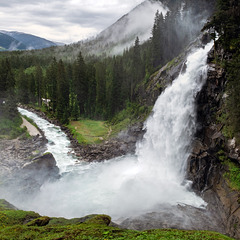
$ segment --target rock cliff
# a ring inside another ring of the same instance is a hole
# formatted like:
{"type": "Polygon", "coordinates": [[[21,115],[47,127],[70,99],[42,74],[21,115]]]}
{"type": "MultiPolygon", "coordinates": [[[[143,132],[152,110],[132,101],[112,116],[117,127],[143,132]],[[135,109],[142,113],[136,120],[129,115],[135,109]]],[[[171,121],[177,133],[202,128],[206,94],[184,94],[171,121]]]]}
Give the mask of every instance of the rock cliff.
{"type": "MultiPolygon", "coordinates": [[[[192,187],[197,193],[201,195],[208,204],[208,209],[221,221],[225,228],[228,235],[236,238],[240,238],[240,206],[239,201],[240,193],[231,189],[226,173],[228,172],[228,167],[224,160],[228,159],[228,161],[237,161],[239,158],[238,150],[235,145],[234,139],[230,140],[225,137],[222,130],[224,125],[218,120],[218,116],[226,99],[226,74],[223,68],[211,62],[214,60],[214,52],[213,50],[209,53],[208,60],[209,66],[208,77],[205,85],[197,97],[197,114],[198,130],[194,141],[191,155],[188,162],[187,176],[192,182],[192,187]]],[[[217,52],[219,59],[225,58],[222,51],[217,52]]]]}

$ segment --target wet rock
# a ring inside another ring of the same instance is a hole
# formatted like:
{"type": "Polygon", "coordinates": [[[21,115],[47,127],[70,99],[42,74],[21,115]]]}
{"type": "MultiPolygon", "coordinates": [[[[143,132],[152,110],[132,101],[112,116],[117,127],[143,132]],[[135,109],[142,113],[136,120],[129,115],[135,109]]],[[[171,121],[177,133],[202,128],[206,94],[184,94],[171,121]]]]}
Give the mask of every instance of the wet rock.
{"type": "Polygon", "coordinates": [[[117,222],[120,226],[124,228],[137,230],[160,229],[167,229],[172,228],[190,230],[188,229],[199,230],[206,230],[217,231],[225,234],[224,226],[220,219],[215,218],[205,209],[196,208],[191,206],[185,205],[172,206],[170,205],[160,205],[157,212],[153,212],[130,218],[126,219],[121,222],[117,222]]]}
{"type": "Polygon", "coordinates": [[[26,177],[33,178],[41,185],[46,181],[47,181],[60,178],[59,177],[59,170],[56,164],[56,161],[51,153],[45,153],[45,154],[32,160],[31,162],[27,163],[23,166],[21,171],[26,177]]]}
{"type": "MultiPolygon", "coordinates": [[[[226,165],[222,164],[219,154],[223,154],[230,159],[239,160],[239,151],[234,140],[229,141],[222,135],[222,125],[217,123],[216,115],[225,101],[225,85],[226,81],[224,69],[223,69],[210,62],[214,59],[214,52],[211,51],[208,58],[209,66],[208,77],[206,83],[197,97],[197,114],[198,130],[196,134],[196,138],[193,144],[193,148],[192,153],[188,159],[187,176],[192,182],[192,187],[208,204],[207,208],[210,213],[223,224],[226,233],[232,237],[236,238],[240,238],[240,209],[239,200],[240,194],[229,187],[229,185],[224,176],[227,169],[226,165]]],[[[224,57],[219,55],[219,59],[224,57]]]]}

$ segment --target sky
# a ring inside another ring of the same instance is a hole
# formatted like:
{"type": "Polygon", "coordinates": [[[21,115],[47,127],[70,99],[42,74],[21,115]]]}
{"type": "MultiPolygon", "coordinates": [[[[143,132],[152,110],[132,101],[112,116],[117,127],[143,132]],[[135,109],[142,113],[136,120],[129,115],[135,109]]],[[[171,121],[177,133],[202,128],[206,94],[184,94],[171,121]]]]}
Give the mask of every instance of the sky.
{"type": "Polygon", "coordinates": [[[88,38],[94,36],[115,22],[123,15],[127,13],[144,0],[64,0],[0,0],[0,30],[13,31],[17,31],[35,35],[52,41],[65,43],[67,44],[88,38]]]}

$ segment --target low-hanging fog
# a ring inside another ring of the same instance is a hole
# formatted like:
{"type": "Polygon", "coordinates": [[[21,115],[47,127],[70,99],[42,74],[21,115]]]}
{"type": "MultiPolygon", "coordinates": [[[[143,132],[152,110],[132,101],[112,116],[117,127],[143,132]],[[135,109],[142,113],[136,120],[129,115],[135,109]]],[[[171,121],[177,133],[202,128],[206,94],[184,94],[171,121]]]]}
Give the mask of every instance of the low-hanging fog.
{"type": "Polygon", "coordinates": [[[158,99],[153,110],[153,114],[146,122],[147,131],[142,142],[138,142],[136,154],[131,156],[126,156],[99,163],[87,163],[83,162],[73,165],[74,159],[66,159],[62,162],[65,151],[61,154],[62,143],[66,141],[66,136],[57,128],[41,120],[29,113],[41,128],[45,127],[45,134],[54,137],[48,145],[61,155],[61,162],[56,154],[55,156],[62,174],[58,181],[45,183],[36,194],[24,196],[14,189],[1,190],[1,195],[21,209],[28,210],[33,210],[43,215],[54,216],[61,216],[69,218],[82,216],[94,213],[102,213],[109,214],[115,219],[137,215],[157,210],[160,204],[169,204],[175,206],[179,204],[201,207],[205,206],[204,201],[190,190],[190,183],[185,180],[185,174],[187,159],[191,151],[190,147],[192,139],[196,129],[195,97],[203,85],[207,70],[206,60],[208,51],[212,48],[212,43],[203,48],[196,49],[188,58],[186,72],[180,75],[165,91],[158,99]]]}

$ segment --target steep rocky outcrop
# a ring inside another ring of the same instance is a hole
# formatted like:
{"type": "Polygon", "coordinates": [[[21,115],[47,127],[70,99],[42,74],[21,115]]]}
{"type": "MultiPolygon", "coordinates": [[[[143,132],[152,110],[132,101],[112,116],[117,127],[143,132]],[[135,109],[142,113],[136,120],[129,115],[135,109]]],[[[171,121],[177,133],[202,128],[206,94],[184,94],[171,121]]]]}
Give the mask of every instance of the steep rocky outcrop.
{"type": "MultiPolygon", "coordinates": [[[[223,126],[218,120],[217,117],[224,103],[226,96],[225,92],[226,78],[224,69],[213,63],[214,54],[213,49],[208,56],[209,66],[208,77],[205,85],[199,94],[197,100],[197,110],[198,130],[193,145],[193,150],[188,162],[188,177],[192,182],[193,189],[201,195],[208,204],[208,210],[217,218],[222,222],[225,227],[227,234],[236,238],[240,238],[240,205],[239,203],[240,193],[231,189],[228,182],[227,178],[224,177],[227,170],[227,165],[223,163],[222,155],[231,160],[239,160],[238,148],[236,148],[234,138],[232,141],[225,138],[222,132],[223,126]]],[[[230,56],[223,56],[223,52],[217,52],[219,59],[221,59],[230,56]]]]}
{"type": "Polygon", "coordinates": [[[191,52],[195,49],[200,47],[204,47],[209,41],[210,43],[210,38],[208,34],[204,34],[199,36],[196,40],[189,44],[189,45],[180,55],[169,62],[160,69],[153,74],[148,80],[141,83],[136,90],[135,94],[138,101],[142,105],[153,106],[159,96],[165,88],[171,84],[174,79],[178,76],[180,72],[184,72],[186,69],[186,61],[189,54],[191,52]]]}
{"type": "Polygon", "coordinates": [[[52,154],[48,153],[45,154],[46,148],[46,139],[41,136],[38,136],[27,139],[0,140],[0,181],[1,183],[0,188],[0,192],[1,196],[10,196],[12,194],[19,195],[27,197],[28,194],[33,194],[40,189],[41,186],[47,181],[53,181],[59,178],[59,170],[57,166],[56,167],[56,162],[52,154]]]}
{"type": "Polygon", "coordinates": [[[56,164],[56,161],[51,153],[46,153],[41,156],[33,159],[31,162],[24,164],[24,166],[18,172],[19,175],[27,181],[33,181],[40,187],[44,182],[58,179],[60,177],[59,172],[59,170],[56,164]]]}

